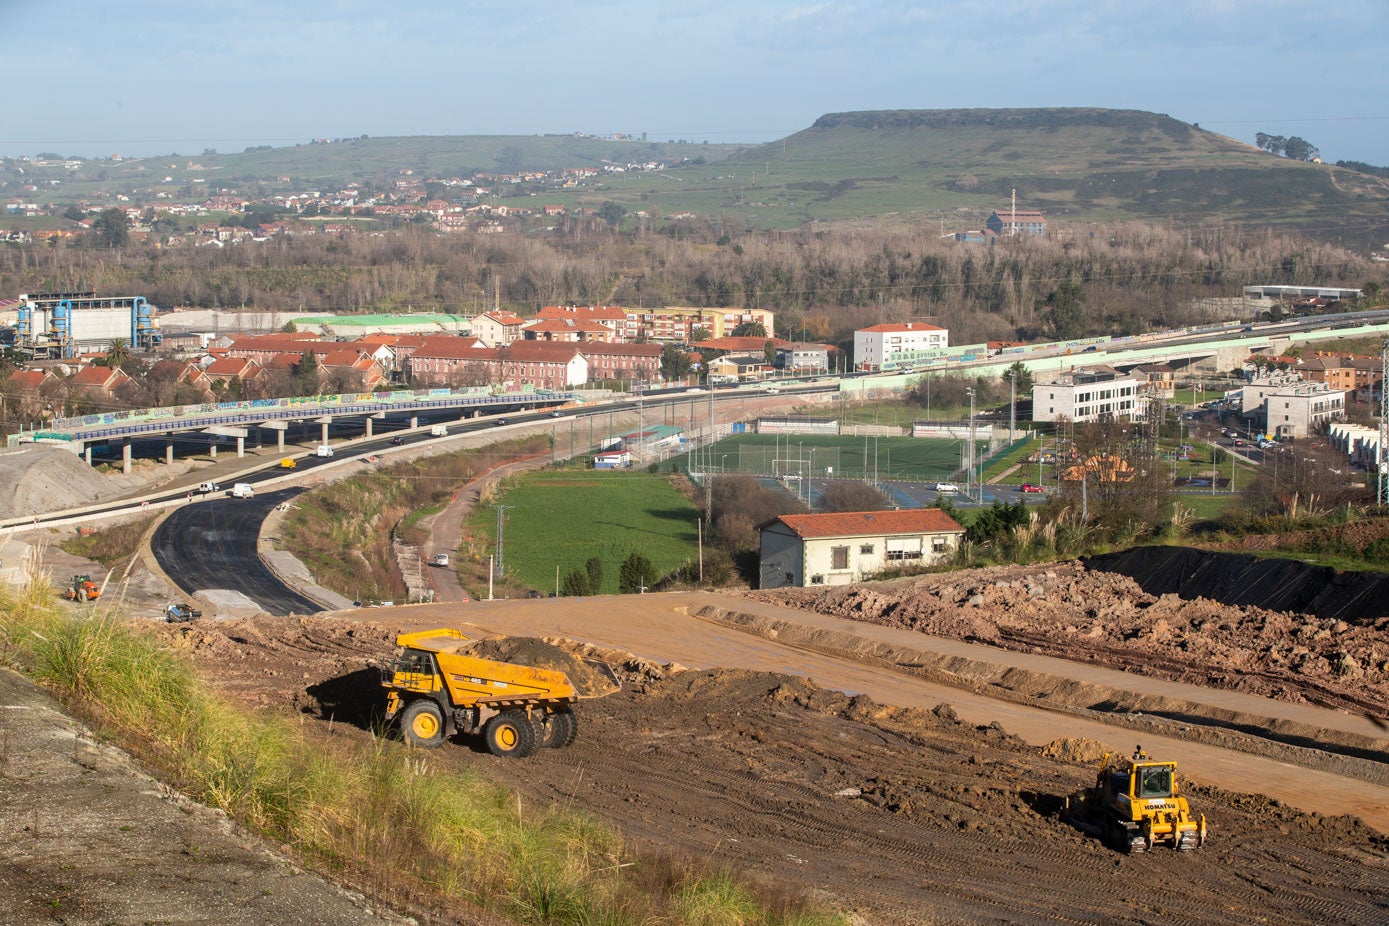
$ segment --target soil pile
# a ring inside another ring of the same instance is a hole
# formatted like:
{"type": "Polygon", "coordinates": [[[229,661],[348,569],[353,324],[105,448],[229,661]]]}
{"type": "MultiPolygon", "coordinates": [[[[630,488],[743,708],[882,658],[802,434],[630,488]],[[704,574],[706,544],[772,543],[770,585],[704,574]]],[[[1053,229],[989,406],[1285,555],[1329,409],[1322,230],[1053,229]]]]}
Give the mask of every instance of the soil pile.
{"type": "Polygon", "coordinates": [[[37,445],[0,453],[0,484],[13,487],[9,503],[0,508],[0,517],[24,517],[96,503],[136,489],[159,477],[166,477],[171,472],[167,466],[140,460],[131,474],[98,471],[70,451],[49,446],[37,445]]]}
{"type": "Polygon", "coordinates": [[[1132,672],[1284,699],[1389,715],[1389,617],[1361,623],[1226,604],[1202,598],[1186,600],[1174,594],[1152,595],[1127,576],[1092,570],[1075,562],[1036,566],[994,567],[840,587],[749,592],[751,598],[846,618],[1025,651],[1091,661],[1132,672]]]}

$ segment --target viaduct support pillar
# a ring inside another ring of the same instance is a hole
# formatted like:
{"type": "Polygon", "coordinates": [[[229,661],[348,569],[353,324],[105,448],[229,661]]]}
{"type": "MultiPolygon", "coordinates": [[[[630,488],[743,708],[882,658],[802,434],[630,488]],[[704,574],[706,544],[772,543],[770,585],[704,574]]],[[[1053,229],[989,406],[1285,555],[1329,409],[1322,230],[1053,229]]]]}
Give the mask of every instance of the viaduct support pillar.
{"type": "Polygon", "coordinates": [[[129,438],[122,439],[122,472],[129,475],[132,471],[132,446],[129,438]]]}

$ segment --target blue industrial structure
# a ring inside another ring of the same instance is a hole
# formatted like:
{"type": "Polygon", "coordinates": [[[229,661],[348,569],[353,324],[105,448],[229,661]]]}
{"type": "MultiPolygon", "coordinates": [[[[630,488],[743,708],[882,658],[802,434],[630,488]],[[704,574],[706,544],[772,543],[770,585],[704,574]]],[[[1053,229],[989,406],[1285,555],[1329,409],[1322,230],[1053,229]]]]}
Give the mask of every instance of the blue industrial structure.
{"type": "Polygon", "coordinates": [[[122,338],[135,350],[151,350],[162,342],[163,336],[154,317],[156,308],[141,296],[98,296],[90,292],[42,293],[21,295],[16,327],[15,348],[33,358],[73,358],[86,349],[105,349],[115,339],[122,338]]]}

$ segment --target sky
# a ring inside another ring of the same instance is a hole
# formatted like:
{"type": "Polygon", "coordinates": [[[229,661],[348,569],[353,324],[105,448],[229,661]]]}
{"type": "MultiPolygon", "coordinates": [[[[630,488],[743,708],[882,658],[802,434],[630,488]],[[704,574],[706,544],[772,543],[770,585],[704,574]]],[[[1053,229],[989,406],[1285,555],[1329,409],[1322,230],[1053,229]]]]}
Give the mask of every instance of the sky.
{"type": "Polygon", "coordinates": [[[0,45],[5,51],[6,90],[0,100],[0,157],[53,153],[86,157],[191,154],[357,136],[646,132],[648,139],[760,144],[802,130],[824,113],[884,109],[1092,106],[1157,111],[1252,144],[1256,132],[1302,138],[1319,147],[1324,161],[1353,160],[1389,167],[1389,71],[1382,56],[1389,29],[1389,1],[1369,0],[1314,3],[1303,0],[866,0],[855,2],[776,0],[527,0],[128,0],[0,0],[0,45]]]}

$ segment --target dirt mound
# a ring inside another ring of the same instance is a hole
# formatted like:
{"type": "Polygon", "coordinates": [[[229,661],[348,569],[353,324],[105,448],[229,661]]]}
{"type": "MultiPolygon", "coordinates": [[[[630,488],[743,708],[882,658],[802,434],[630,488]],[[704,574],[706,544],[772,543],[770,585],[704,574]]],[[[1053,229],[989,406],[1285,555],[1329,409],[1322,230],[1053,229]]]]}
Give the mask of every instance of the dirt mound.
{"type": "Polygon", "coordinates": [[[1097,741],[1084,738],[1067,737],[1051,741],[1042,748],[1041,753],[1045,757],[1059,761],[1077,764],[1089,764],[1101,762],[1106,754],[1116,753],[1118,750],[1097,741]]]}
{"type": "Polygon", "coordinates": [[[116,497],[170,474],[171,470],[163,465],[141,460],[131,474],[104,472],[88,465],[82,458],[67,450],[44,445],[33,445],[0,453],[0,484],[12,487],[6,515],[25,517],[89,504],[116,497]]]}
{"type": "Polygon", "coordinates": [[[1071,562],[1036,566],[993,567],[842,587],[748,592],[750,598],[891,627],[1096,663],[1123,670],[1294,701],[1302,701],[1389,717],[1389,617],[1361,623],[1228,604],[1203,598],[1188,600],[1174,594],[1152,595],[1127,575],[1096,570],[1071,562]]]}
{"type": "Polygon", "coordinates": [[[610,694],[619,687],[611,675],[572,652],[552,642],[532,637],[505,637],[476,641],[468,651],[480,658],[561,672],[566,675],[582,697],[589,698],[610,694]]]}

